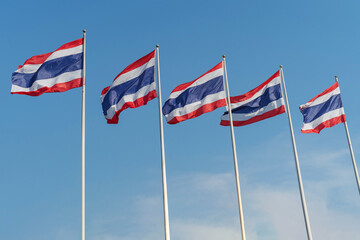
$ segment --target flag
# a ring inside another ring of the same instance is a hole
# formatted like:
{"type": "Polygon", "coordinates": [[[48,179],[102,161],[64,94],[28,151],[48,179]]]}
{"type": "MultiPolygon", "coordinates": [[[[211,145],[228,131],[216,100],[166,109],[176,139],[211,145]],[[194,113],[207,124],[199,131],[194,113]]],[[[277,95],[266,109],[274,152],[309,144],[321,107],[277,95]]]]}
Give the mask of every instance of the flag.
{"type": "MultiPolygon", "coordinates": [[[[232,112],[233,122],[233,126],[243,126],[269,118],[285,112],[284,101],[282,95],[281,89],[281,85],[280,70],[274,74],[266,81],[259,86],[248,92],[242,95],[233,97],[230,98],[232,112]]],[[[220,125],[226,126],[230,126],[229,113],[227,110],[221,118],[220,125]]]]}
{"type": "Polygon", "coordinates": [[[82,38],[63,45],[54,52],[34,56],[27,60],[12,74],[12,85],[11,94],[20,94],[34,96],[38,96],[47,92],[62,92],[82,86],[83,53],[83,38],[82,38]]]}
{"type": "Polygon", "coordinates": [[[338,124],[346,121],[345,116],[344,110],[342,104],[338,82],[337,82],[323,92],[315,97],[305,104],[300,106],[299,108],[304,117],[303,121],[303,125],[301,129],[301,133],[320,133],[321,130],[325,128],[329,128],[338,124]]]}
{"type": "Polygon", "coordinates": [[[195,80],[178,86],[173,90],[163,107],[163,113],[166,119],[169,124],[175,124],[185,120],[197,117],[205,113],[210,112],[220,107],[226,106],[223,78],[223,63],[221,62],[213,68],[195,80]]]}
{"type": "Polygon", "coordinates": [[[111,85],[103,89],[100,97],[103,111],[108,124],[114,124],[118,123],[118,115],[124,110],[128,108],[136,108],[147,104],[147,102],[157,97],[156,88],[156,84],[154,79],[155,55],[155,50],[131,64],[122,71],[114,80],[111,85]]]}

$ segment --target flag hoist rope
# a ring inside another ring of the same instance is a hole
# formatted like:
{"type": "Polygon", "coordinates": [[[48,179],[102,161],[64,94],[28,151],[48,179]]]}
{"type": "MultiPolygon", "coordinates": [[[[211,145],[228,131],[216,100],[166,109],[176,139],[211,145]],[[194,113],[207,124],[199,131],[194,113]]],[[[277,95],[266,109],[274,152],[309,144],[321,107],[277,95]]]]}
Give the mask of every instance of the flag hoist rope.
{"type": "MultiPolygon", "coordinates": [[[[359,193],[360,195],[360,185],[359,176],[357,168],[355,159],[353,150],[352,145],[348,128],[347,123],[347,121],[344,121],[345,133],[346,131],[347,139],[351,156],[354,170],[355,176],[357,183],[357,185],[359,193]]],[[[336,75],[335,78],[336,82],[338,82],[338,78],[336,75]]],[[[340,87],[339,88],[340,90],[340,87]]]]}
{"type": "Polygon", "coordinates": [[[242,240],[246,240],[244,222],[242,204],[240,188],[239,175],[237,157],[235,140],[233,123],[231,106],[229,88],[228,83],[226,66],[225,55],[223,55],[223,60],[224,76],[226,91],[226,100],[228,108],[229,115],[230,121],[230,127],[233,153],[234,165],[236,182],[237,194],[239,213],[240,220],[241,232],[242,240]]]}
{"type": "Polygon", "coordinates": [[[86,36],[86,29],[84,29],[83,32],[83,60],[82,81],[82,111],[81,130],[81,240],[85,240],[85,58],[86,36]]]}
{"type": "Polygon", "coordinates": [[[159,110],[160,135],[161,145],[161,158],[162,176],[163,198],[164,223],[165,235],[165,240],[170,240],[170,232],[169,221],[168,208],[167,187],[166,173],[165,158],[164,142],[163,125],[162,103],[161,92],[160,70],[159,59],[159,45],[156,45],[156,49],[157,71],[157,75],[158,83],[157,87],[159,110]]]}
{"type": "Polygon", "coordinates": [[[306,227],[307,235],[308,240],[312,240],[312,236],[309,219],[308,215],[306,202],[305,197],[300,169],[295,139],[293,129],[291,117],[288,100],[287,95],[286,88],[282,66],[280,66],[280,70],[283,88],[286,104],[286,110],[288,117],[289,124],[294,154],[297,173],[299,187],[303,212],[306,227]]]}

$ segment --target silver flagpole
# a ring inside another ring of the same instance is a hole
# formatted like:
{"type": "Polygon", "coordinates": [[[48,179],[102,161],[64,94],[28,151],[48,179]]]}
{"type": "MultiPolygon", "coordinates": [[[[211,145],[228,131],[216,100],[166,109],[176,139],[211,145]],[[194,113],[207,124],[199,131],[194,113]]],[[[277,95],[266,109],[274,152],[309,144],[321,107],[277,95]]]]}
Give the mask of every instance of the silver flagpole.
{"type": "Polygon", "coordinates": [[[312,236],[309,219],[308,215],[306,202],[305,197],[300,169],[297,151],[295,139],[293,129],[291,117],[288,100],[286,89],[285,81],[284,78],[283,69],[282,65],[280,65],[281,79],[282,79],[283,89],[285,97],[286,105],[286,110],[288,117],[289,124],[292,142],[294,155],[295,159],[297,174],[299,187],[301,198],[303,213],[307,232],[307,236],[308,240],[312,240],[312,236]]]}
{"type": "Polygon", "coordinates": [[[159,115],[160,129],[161,151],[161,156],[162,176],[163,198],[164,221],[165,236],[165,240],[170,240],[169,215],[168,212],[168,208],[167,187],[166,175],[165,156],[164,144],[163,123],[162,103],[161,92],[161,86],[160,75],[159,54],[159,45],[156,45],[156,50],[157,68],[158,90],[159,115]]]}
{"type": "MultiPolygon", "coordinates": [[[[355,176],[357,183],[359,193],[360,195],[360,185],[359,176],[357,168],[355,159],[353,150],[352,145],[348,128],[347,123],[347,121],[345,121],[344,124],[346,134],[351,156],[352,157],[352,161],[354,170],[355,176]]],[[[336,82],[338,82],[338,78],[336,75],[335,78],[336,82]]]]}
{"type": "Polygon", "coordinates": [[[81,240],[85,240],[85,63],[86,35],[86,29],[84,29],[83,32],[83,41],[84,39],[83,48],[83,58],[82,85],[82,109],[81,140],[81,240]]]}
{"type": "Polygon", "coordinates": [[[242,204],[240,188],[239,176],[238,167],[237,157],[235,140],[233,123],[231,106],[229,88],[228,83],[226,66],[225,55],[223,55],[224,75],[225,77],[226,97],[228,109],[230,121],[230,125],[232,144],[233,154],[234,164],[236,183],[238,202],[238,204],[240,220],[241,232],[242,240],[246,240],[244,222],[242,204]]]}

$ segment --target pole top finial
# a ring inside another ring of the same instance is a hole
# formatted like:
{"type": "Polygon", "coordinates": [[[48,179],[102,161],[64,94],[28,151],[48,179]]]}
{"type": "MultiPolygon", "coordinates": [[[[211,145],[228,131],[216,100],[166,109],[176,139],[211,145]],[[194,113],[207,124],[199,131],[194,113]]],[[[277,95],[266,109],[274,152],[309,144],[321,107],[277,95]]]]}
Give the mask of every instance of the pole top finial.
{"type": "Polygon", "coordinates": [[[224,55],[223,53],[222,58],[225,59],[226,57],[225,53],[224,55]]]}
{"type": "Polygon", "coordinates": [[[159,48],[159,44],[156,44],[156,48],[159,48]]]}
{"type": "Polygon", "coordinates": [[[282,65],[279,66],[282,70],[283,66],[282,65]]]}
{"type": "Polygon", "coordinates": [[[335,77],[335,81],[338,82],[338,76],[337,75],[333,76],[335,77]]]}
{"type": "Polygon", "coordinates": [[[86,33],[86,29],[83,29],[83,33],[86,33]]]}

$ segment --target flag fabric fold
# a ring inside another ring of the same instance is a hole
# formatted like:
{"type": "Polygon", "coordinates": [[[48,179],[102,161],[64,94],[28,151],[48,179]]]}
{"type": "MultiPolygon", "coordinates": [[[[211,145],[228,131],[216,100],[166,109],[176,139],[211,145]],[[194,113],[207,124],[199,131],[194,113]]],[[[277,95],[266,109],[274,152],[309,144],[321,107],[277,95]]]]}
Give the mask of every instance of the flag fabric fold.
{"type": "Polygon", "coordinates": [[[303,116],[303,125],[301,129],[301,133],[320,133],[321,130],[325,128],[329,128],[338,124],[346,121],[344,110],[342,104],[339,86],[337,82],[323,92],[315,97],[305,104],[301,105],[299,108],[303,116]]]}
{"type": "MultiPolygon", "coordinates": [[[[232,110],[233,124],[235,126],[242,126],[257,122],[277,115],[281,114],[285,112],[285,108],[281,90],[281,84],[280,71],[275,72],[269,79],[257,87],[250,91],[242,95],[233,97],[230,98],[231,106],[232,110]]],[[[227,110],[221,118],[220,125],[226,126],[230,126],[229,113],[227,110]]]]}
{"type": "Polygon", "coordinates": [[[173,90],[164,105],[162,110],[167,122],[170,124],[176,124],[185,120],[197,117],[205,113],[210,112],[220,107],[226,106],[225,95],[223,80],[224,71],[222,61],[213,68],[198,78],[193,81],[179,85],[173,90]]]}
{"type": "Polygon", "coordinates": [[[147,102],[157,97],[156,85],[154,77],[155,59],[155,51],[152,52],[143,57],[126,67],[114,80],[111,85],[103,89],[100,97],[103,111],[108,124],[114,124],[118,123],[118,115],[124,110],[128,108],[136,108],[147,104],[147,102]]]}
{"type": "Polygon", "coordinates": [[[53,52],[48,53],[31,57],[12,74],[12,85],[11,94],[20,94],[34,96],[38,96],[44,93],[57,92],[62,92],[82,86],[83,54],[83,38],[79,39],[65,44],[53,52]]]}

